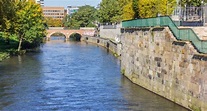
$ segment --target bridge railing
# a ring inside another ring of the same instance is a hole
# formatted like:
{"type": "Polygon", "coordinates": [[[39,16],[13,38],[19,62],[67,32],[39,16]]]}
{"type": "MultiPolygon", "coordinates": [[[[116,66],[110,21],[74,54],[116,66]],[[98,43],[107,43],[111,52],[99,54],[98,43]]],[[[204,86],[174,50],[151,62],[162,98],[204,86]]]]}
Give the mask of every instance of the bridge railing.
{"type": "Polygon", "coordinates": [[[125,28],[142,27],[163,27],[167,26],[171,30],[173,34],[176,38],[178,40],[187,41],[191,41],[194,46],[198,52],[203,53],[207,53],[207,41],[205,40],[201,40],[195,33],[192,29],[188,28],[183,29],[179,29],[175,23],[173,22],[171,18],[167,16],[162,16],[164,17],[149,18],[143,19],[139,19],[124,21],[122,23],[122,27],[125,28]]]}

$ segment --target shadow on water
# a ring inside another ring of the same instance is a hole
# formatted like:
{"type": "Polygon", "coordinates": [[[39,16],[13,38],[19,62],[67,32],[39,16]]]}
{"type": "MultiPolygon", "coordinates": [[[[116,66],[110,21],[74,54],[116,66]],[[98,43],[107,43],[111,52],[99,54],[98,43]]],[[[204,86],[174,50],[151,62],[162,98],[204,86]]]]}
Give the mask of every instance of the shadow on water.
{"type": "Polygon", "coordinates": [[[139,111],[191,111],[187,109],[186,109],[181,106],[180,106],[177,104],[167,100],[166,99],[147,90],[137,85],[132,83],[130,80],[123,76],[122,75],[121,82],[121,86],[122,86],[124,90],[120,91],[122,92],[125,99],[128,100],[129,106],[128,104],[128,108],[134,111],[135,109],[139,109],[139,111]]]}
{"type": "Polygon", "coordinates": [[[77,33],[74,33],[70,35],[69,40],[72,41],[80,41],[81,39],[81,35],[77,33]]]}

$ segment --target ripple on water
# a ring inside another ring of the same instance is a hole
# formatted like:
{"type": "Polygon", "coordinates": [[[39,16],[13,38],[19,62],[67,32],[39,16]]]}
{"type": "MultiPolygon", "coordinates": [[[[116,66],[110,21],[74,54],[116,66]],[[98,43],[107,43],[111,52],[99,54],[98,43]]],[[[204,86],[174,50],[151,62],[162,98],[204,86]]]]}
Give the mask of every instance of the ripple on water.
{"type": "Polygon", "coordinates": [[[158,96],[139,87],[133,84],[127,79],[120,74],[120,62],[103,48],[88,44],[71,42],[55,41],[50,41],[41,48],[42,52],[18,57],[13,57],[1,63],[0,70],[1,70],[0,77],[0,110],[7,111],[48,111],[52,110],[69,111],[185,111],[187,110],[158,96]]]}

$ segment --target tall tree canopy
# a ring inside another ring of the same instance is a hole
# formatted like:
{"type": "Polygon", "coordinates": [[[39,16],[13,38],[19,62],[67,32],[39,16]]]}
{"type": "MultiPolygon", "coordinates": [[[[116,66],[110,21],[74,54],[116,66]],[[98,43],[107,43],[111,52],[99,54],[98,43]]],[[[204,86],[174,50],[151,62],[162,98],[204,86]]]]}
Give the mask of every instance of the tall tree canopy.
{"type": "Polygon", "coordinates": [[[0,0],[0,32],[3,32],[3,36],[5,40],[9,43],[9,35],[10,37],[12,33],[13,34],[15,30],[14,27],[15,16],[16,16],[15,10],[14,6],[15,8],[15,4],[14,0],[0,0]]]}
{"type": "Polygon", "coordinates": [[[22,47],[25,48],[29,48],[29,46],[38,46],[42,40],[42,39],[45,35],[45,22],[43,18],[42,7],[33,0],[0,0],[0,25],[0,32],[2,32],[5,34],[3,35],[8,35],[7,38],[9,41],[11,38],[12,37],[16,37],[17,42],[19,43],[18,48],[18,50],[19,52],[22,46],[22,43],[26,44],[30,44],[26,46],[28,47],[22,47]]]}
{"type": "Polygon", "coordinates": [[[77,29],[81,27],[93,27],[95,26],[96,16],[96,11],[97,11],[94,7],[87,5],[85,6],[83,6],[78,9],[78,11],[71,15],[73,16],[69,17],[71,16],[66,16],[63,20],[64,26],[74,29],[77,29]]]}
{"type": "Polygon", "coordinates": [[[173,12],[176,6],[176,0],[129,0],[127,4],[123,7],[123,20],[135,19],[138,18],[143,18],[156,17],[158,15],[171,15],[173,12]]]}
{"type": "Polygon", "coordinates": [[[61,19],[55,19],[51,17],[45,17],[45,20],[48,27],[59,27],[63,26],[63,23],[61,19]]]}
{"type": "Polygon", "coordinates": [[[177,3],[176,4],[176,0],[102,0],[101,5],[100,3],[100,8],[98,11],[99,18],[99,22],[103,23],[110,22],[121,22],[119,21],[125,20],[141,18],[155,17],[158,15],[168,15],[172,14],[173,10],[174,10],[177,3]]]}
{"type": "Polygon", "coordinates": [[[45,34],[45,30],[44,23],[45,23],[43,19],[42,9],[39,4],[36,4],[34,0],[21,0],[17,2],[17,5],[20,6],[16,8],[17,10],[16,14],[17,16],[16,27],[19,39],[19,43],[18,52],[21,48],[21,43],[23,42],[39,44],[41,39],[45,34]]]}
{"type": "Polygon", "coordinates": [[[119,0],[102,0],[101,5],[100,3],[100,8],[98,12],[99,20],[99,22],[103,23],[110,22],[120,22],[122,19],[122,8],[121,6],[125,4],[119,5],[120,4],[119,0]]]}
{"type": "Polygon", "coordinates": [[[132,1],[128,3],[126,3],[128,4],[123,7],[123,15],[122,13],[123,20],[127,20],[134,19],[135,15],[134,17],[135,13],[135,12],[132,6],[133,6],[133,2],[132,1]]]}

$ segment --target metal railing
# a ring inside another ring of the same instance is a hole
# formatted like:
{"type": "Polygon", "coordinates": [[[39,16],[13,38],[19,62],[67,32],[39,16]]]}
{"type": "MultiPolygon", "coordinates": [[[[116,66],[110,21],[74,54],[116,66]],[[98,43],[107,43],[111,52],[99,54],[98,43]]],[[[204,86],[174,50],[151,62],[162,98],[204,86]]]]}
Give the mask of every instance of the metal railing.
{"type": "Polygon", "coordinates": [[[103,29],[116,29],[118,27],[115,25],[103,25],[103,29]]]}
{"type": "Polygon", "coordinates": [[[122,27],[125,28],[142,27],[162,27],[167,26],[171,30],[173,34],[176,38],[178,40],[187,41],[191,41],[194,46],[197,50],[198,52],[203,53],[207,53],[207,41],[205,40],[201,40],[195,33],[192,29],[188,28],[183,29],[179,29],[176,25],[172,20],[171,18],[167,16],[162,16],[164,17],[148,18],[144,19],[140,19],[124,21],[122,23],[122,27]]]}

